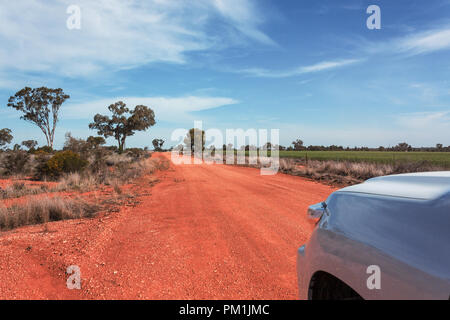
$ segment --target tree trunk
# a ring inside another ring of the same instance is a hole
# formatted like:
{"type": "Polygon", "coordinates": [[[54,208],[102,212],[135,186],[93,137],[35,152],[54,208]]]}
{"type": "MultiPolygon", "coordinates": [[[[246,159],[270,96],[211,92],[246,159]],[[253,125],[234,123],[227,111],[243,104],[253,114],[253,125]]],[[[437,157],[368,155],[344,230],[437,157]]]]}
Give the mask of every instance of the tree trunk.
{"type": "Polygon", "coordinates": [[[119,154],[122,154],[124,150],[125,142],[126,137],[122,137],[124,138],[118,138],[119,150],[118,149],[119,154]]]}
{"type": "Polygon", "coordinates": [[[47,146],[52,148],[52,144],[47,133],[44,131],[45,137],[46,137],[47,145],[47,146]]]}

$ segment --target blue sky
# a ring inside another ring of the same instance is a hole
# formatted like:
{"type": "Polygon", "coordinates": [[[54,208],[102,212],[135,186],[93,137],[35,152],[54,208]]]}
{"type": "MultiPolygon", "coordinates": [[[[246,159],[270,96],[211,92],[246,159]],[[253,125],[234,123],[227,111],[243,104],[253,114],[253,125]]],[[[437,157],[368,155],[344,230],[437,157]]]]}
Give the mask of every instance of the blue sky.
{"type": "Polygon", "coordinates": [[[434,1],[411,0],[385,1],[287,0],[279,1],[257,0],[141,1],[97,0],[39,1],[19,0],[0,3],[0,93],[1,109],[0,128],[12,128],[16,143],[33,137],[44,145],[44,137],[37,127],[20,120],[17,112],[6,107],[8,97],[25,86],[62,87],[72,98],[63,105],[56,137],[56,146],[61,146],[68,131],[78,138],[96,134],[87,128],[95,113],[105,113],[110,103],[123,99],[130,107],[143,103],[156,111],[157,124],[148,131],[129,138],[127,146],[151,146],[152,138],[165,138],[171,146],[170,135],[175,128],[191,128],[195,120],[203,120],[203,128],[280,129],[280,144],[287,145],[298,137],[308,144],[364,146],[394,145],[404,140],[415,146],[433,146],[437,143],[450,144],[450,0],[434,1]],[[381,9],[381,30],[370,30],[366,27],[367,7],[376,3],[381,9]],[[67,7],[73,3],[81,8],[81,30],[67,30],[67,7]]]}

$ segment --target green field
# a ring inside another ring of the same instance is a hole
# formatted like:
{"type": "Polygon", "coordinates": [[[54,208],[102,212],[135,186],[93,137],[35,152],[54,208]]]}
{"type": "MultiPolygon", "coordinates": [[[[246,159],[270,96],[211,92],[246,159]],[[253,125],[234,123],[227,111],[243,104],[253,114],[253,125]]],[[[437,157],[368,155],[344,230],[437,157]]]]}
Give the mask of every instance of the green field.
{"type": "Polygon", "coordinates": [[[280,157],[284,159],[285,157],[306,159],[306,154],[309,160],[329,160],[344,161],[367,162],[389,163],[406,162],[420,162],[425,161],[435,165],[443,166],[450,169],[450,152],[400,152],[366,151],[280,151],[280,157]]]}

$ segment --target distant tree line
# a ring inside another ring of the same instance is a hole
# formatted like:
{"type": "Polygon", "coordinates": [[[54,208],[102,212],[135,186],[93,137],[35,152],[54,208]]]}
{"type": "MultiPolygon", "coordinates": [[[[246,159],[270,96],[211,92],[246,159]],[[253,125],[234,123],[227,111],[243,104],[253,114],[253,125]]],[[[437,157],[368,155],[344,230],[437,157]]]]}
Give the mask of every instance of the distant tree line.
{"type": "MultiPolygon", "coordinates": [[[[252,150],[270,150],[277,149],[281,151],[384,151],[407,152],[450,152],[450,146],[444,147],[443,144],[438,143],[435,147],[413,147],[405,142],[398,143],[396,146],[388,147],[381,146],[376,148],[371,148],[363,146],[359,147],[346,147],[335,145],[326,146],[320,145],[313,145],[305,146],[302,140],[297,139],[288,147],[283,146],[279,145],[273,145],[269,142],[261,147],[252,146],[250,145],[242,146],[238,149],[247,151],[252,150]]],[[[230,149],[234,149],[233,145],[224,146],[222,150],[230,149]]]]}

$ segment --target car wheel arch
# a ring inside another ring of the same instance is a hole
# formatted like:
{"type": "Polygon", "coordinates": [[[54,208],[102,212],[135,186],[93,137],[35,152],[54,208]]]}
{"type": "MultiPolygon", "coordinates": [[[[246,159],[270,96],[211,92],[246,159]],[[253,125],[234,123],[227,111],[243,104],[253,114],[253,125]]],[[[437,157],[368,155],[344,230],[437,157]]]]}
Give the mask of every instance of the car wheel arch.
{"type": "Polygon", "coordinates": [[[362,296],[348,284],[330,273],[322,270],[318,270],[311,276],[308,287],[308,300],[363,300],[362,296]]]}

